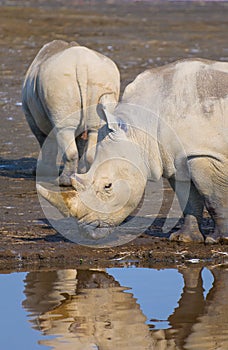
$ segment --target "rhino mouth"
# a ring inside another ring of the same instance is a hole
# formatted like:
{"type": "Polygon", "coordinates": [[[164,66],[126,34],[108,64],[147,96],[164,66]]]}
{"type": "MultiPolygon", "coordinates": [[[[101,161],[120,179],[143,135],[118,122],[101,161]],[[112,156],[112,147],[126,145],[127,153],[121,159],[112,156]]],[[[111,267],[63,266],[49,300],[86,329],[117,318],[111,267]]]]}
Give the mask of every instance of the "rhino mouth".
{"type": "Polygon", "coordinates": [[[78,222],[80,233],[85,237],[90,238],[94,240],[98,240],[99,239],[108,237],[112,232],[114,228],[114,226],[109,225],[111,224],[101,222],[99,221],[94,221],[90,223],[80,221],[78,222]]]}
{"type": "Polygon", "coordinates": [[[89,218],[89,215],[85,215],[82,217],[78,218],[78,224],[84,226],[82,225],[87,225],[91,227],[91,229],[94,228],[94,229],[101,228],[108,228],[113,229],[119,227],[120,227],[124,224],[129,222],[136,217],[134,216],[136,215],[129,215],[121,222],[123,223],[116,224],[113,222],[109,221],[99,220],[100,219],[93,220],[89,218]]]}
{"type": "Polygon", "coordinates": [[[94,229],[99,228],[114,228],[116,225],[115,226],[113,222],[96,219],[95,220],[90,217],[90,215],[85,215],[81,217],[78,220],[79,225],[87,225],[94,229]]]}

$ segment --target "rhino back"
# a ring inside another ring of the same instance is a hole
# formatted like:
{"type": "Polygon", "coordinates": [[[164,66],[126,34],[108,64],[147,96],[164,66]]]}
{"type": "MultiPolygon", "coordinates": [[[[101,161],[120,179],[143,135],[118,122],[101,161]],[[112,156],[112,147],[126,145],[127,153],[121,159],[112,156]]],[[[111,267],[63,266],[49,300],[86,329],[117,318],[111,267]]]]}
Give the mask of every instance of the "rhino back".
{"type": "MultiPolygon", "coordinates": [[[[74,46],[59,52],[45,61],[40,68],[39,76],[42,82],[42,93],[56,125],[63,117],[66,121],[66,115],[75,115],[74,112],[83,109],[83,115],[78,114],[77,118],[77,123],[81,123],[82,130],[85,123],[88,128],[99,126],[100,119],[97,113],[97,105],[101,97],[105,94],[114,94],[116,102],[118,100],[119,92],[119,72],[113,61],[106,57],[94,51],[82,46],[74,46]],[[59,111],[59,106],[61,107],[59,111]]],[[[69,118],[69,123],[73,122],[69,118]]]]}
{"type": "Polygon", "coordinates": [[[40,51],[28,70],[25,80],[23,91],[23,102],[29,104],[39,128],[47,134],[51,126],[46,124],[48,119],[53,126],[61,127],[63,122],[68,126],[78,127],[78,133],[83,131],[86,124],[89,128],[91,124],[95,125],[99,124],[99,118],[96,111],[96,107],[100,97],[106,93],[114,93],[118,101],[119,89],[119,72],[115,64],[108,58],[96,52],[85,47],[80,46],[76,43],[68,43],[58,40],[45,45],[40,51]],[[79,113],[83,107],[83,114],[79,113]]]}
{"type": "MultiPolygon", "coordinates": [[[[141,125],[151,133],[153,128],[158,125],[158,137],[160,142],[172,153],[177,151],[171,148],[173,143],[174,148],[178,148],[177,143],[181,144],[187,154],[216,152],[228,158],[228,63],[224,62],[218,62],[200,59],[184,59],[159,68],[148,70],[141,74],[127,87],[123,96],[124,103],[133,103],[142,106],[143,109],[147,108],[152,113],[147,113],[141,114],[141,125]],[[174,138],[178,139],[178,143],[173,142],[174,138]],[[153,121],[158,118],[158,124],[153,121]],[[151,119],[147,118],[149,114],[151,119]]],[[[132,121],[132,123],[139,123],[139,121],[132,121]]]]}
{"type": "Polygon", "coordinates": [[[40,50],[33,61],[31,65],[29,70],[28,71],[28,75],[30,72],[30,70],[35,69],[33,68],[38,69],[39,66],[48,59],[58,53],[61,52],[66,49],[73,46],[79,46],[79,44],[75,42],[73,42],[69,43],[62,40],[53,40],[53,41],[44,45],[40,50]]]}
{"type": "Polygon", "coordinates": [[[25,114],[27,115],[27,119],[29,123],[31,118],[35,120],[35,122],[39,128],[43,133],[47,135],[50,131],[52,127],[52,124],[49,119],[48,112],[46,108],[46,102],[40,94],[39,88],[42,83],[39,75],[42,66],[50,59],[57,54],[70,47],[79,45],[75,42],[68,43],[61,40],[55,40],[49,43],[48,43],[42,47],[31,64],[26,73],[22,91],[22,103],[25,114]]]}

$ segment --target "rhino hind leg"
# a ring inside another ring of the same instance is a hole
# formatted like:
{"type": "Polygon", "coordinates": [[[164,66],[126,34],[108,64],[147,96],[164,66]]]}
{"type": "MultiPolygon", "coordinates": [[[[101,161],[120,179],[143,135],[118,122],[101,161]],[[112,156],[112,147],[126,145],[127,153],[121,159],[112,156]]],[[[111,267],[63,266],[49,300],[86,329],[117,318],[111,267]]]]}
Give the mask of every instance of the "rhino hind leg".
{"type": "Polygon", "coordinates": [[[88,130],[87,135],[86,143],[84,143],[84,147],[80,152],[80,148],[78,146],[79,153],[79,157],[80,159],[78,172],[80,173],[84,173],[88,171],[95,157],[95,154],[97,142],[97,137],[98,133],[97,130],[93,129],[95,130],[88,130]]]}
{"type": "Polygon", "coordinates": [[[202,219],[204,204],[203,198],[199,193],[195,187],[193,183],[176,181],[171,179],[169,181],[176,193],[184,216],[184,222],[181,228],[177,231],[171,234],[169,239],[173,241],[194,242],[204,242],[204,237],[200,231],[199,227],[202,219]]]}
{"type": "Polygon", "coordinates": [[[217,159],[211,157],[205,158],[198,158],[190,160],[190,167],[193,181],[198,189],[204,197],[205,204],[208,211],[214,221],[215,225],[214,231],[206,237],[206,243],[210,243],[212,244],[221,242],[228,243],[228,169],[228,162],[222,162],[217,159]]]}
{"type": "Polygon", "coordinates": [[[73,128],[65,128],[60,130],[59,130],[57,134],[57,139],[58,145],[62,153],[62,156],[64,165],[63,170],[58,180],[60,186],[71,186],[71,175],[73,175],[76,171],[77,173],[78,163],[78,152],[75,139],[75,129],[73,128]]]}
{"type": "Polygon", "coordinates": [[[35,136],[37,140],[39,143],[40,147],[42,147],[44,142],[45,142],[46,136],[39,128],[36,123],[31,112],[30,111],[26,103],[23,100],[23,110],[27,121],[29,125],[31,130],[35,136]]]}
{"type": "Polygon", "coordinates": [[[38,160],[37,172],[37,176],[42,177],[46,177],[50,178],[54,177],[55,178],[57,177],[59,172],[56,162],[58,151],[57,141],[56,141],[55,137],[47,137],[41,148],[41,150],[42,160],[38,160]]]}
{"type": "Polygon", "coordinates": [[[58,151],[57,147],[57,143],[55,137],[50,138],[52,137],[47,138],[47,135],[43,133],[37,125],[30,110],[25,101],[23,101],[23,110],[27,121],[29,125],[31,130],[39,143],[41,151],[42,158],[43,159],[39,161],[39,163],[38,167],[34,168],[33,171],[35,175],[38,168],[39,170],[39,176],[55,176],[56,172],[57,172],[56,163],[56,159],[58,151]]]}

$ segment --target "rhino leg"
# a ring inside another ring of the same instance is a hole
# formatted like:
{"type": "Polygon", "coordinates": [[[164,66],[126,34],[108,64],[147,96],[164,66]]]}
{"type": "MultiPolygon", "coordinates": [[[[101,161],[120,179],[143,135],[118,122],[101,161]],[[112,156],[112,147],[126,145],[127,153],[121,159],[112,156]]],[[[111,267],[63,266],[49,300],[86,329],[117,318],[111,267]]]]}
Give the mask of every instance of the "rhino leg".
{"type": "MultiPolygon", "coordinates": [[[[206,243],[213,244],[221,242],[224,243],[228,244],[228,207],[227,198],[226,198],[222,201],[214,196],[211,196],[211,198],[207,198],[206,203],[206,207],[209,213],[213,219],[215,223],[215,227],[213,232],[209,234],[206,238],[206,243]],[[224,203],[226,202],[225,206],[223,208],[223,203],[224,203]]],[[[225,195],[228,196],[228,193],[225,195]]]]}
{"type": "Polygon", "coordinates": [[[206,243],[217,243],[221,241],[228,244],[228,170],[228,162],[224,163],[214,158],[198,158],[190,160],[190,167],[193,181],[200,192],[204,197],[205,204],[208,211],[214,221],[215,225],[214,231],[206,237],[206,243]]]}
{"type": "Polygon", "coordinates": [[[97,138],[98,134],[97,130],[89,130],[88,135],[88,140],[86,152],[86,160],[88,164],[89,168],[93,162],[95,155],[96,146],[97,142],[97,138]]]}
{"type": "Polygon", "coordinates": [[[84,173],[88,171],[90,167],[93,162],[95,155],[97,141],[98,131],[96,130],[89,130],[88,133],[87,138],[87,142],[84,149],[84,152],[80,160],[79,167],[79,172],[84,173]]]}
{"type": "MultiPolygon", "coordinates": [[[[39,143],[41,149],[42,161],[39,162],[39,176],[56,176],[57,170],[56,163],[56,159],[58,151],[57,144],[55,137],[51,137],[47,138],[46,134],[43,133],[37,125],[34,119],[32,114],[25,101],[23,101],[23,108],[25,116],[30,127],[37,140],[39,143]]],[[[34,169],[34,174],[36,171],[36,169],[34,169]]]]}
{"type": "Polygon", "coordinates": [[[39,161],[37,169],[38,169],[38,171],[37,175],[40,176],[45,176],[54,177],[58,176],[58,169],[56,165],[56,160],[58,152],[58,148],[56,138],[54,137],[47,137],[45,141],[41,147],[42,161],[39,161]]]}
{"type": "Polygon", "coordinates": [[[178,268],[178,272],[182,274],[184,281],[184,287],[181,296],[180,300],[178,302],[179,307],[176,308],[173,314],[169,316],[168,320],[171,326],[172,331],[175,330],[175,334],[176,344],[179,344],[178,349],[183,348],[185,341],[188,335],[192,333],[192,328],[196,323],[199,316],[203,313],[205,304],[203,292],[202,268],[198,267],[188,267],[185,266],[178,268]]]}
{"type": "Polygon", "coordinates": [[[169,179],[169,181],[176,193],[182,210],[184,215],[184,223],[180,230],[175,232],[170,235],[170,240],[174,241],[193,242],[204,242],[204,238],[199,228],[200,223],[202,219],[202,216],[204,205],[203,199],[195,187],[193,183],[190,184],[185,182],[176,182],[172,179],[169,179]]]}
{"type": "Polygon", "coordinates": [[[23,110],[27,121],[30,127],[30,128],[37,139],[39,143],[40,147],[42,147],[44,142],[46,138],[46,136],[38,127],[34,119],[32,114],[31,113],[29,108],[25,102],[23,100],[23,110]]]}
{"type": "Polygon", "coordinates": [[[59,130],[57,134],[57,139],[58,145],[62,152],[64,165],[63,171],[59,177],[59,185],[62,186],[71,186],[71,182],[70,178],[73,173],[77,172],[78,164],[78,151],[76,146],[75,137],[75,129],[73,128],[66,128],[59,130]]]}

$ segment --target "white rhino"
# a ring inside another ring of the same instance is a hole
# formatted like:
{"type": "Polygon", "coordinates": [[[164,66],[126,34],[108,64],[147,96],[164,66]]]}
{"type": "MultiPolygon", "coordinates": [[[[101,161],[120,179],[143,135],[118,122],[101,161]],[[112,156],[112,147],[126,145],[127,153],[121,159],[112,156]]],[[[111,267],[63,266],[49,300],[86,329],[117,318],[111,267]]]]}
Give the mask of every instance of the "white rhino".
{"type": "Polygon", "coordinates": [[[24,112],[29,125],[36,137],[42,149],[42,162],[47,173],[55,169],[57,153],[59,148],[63,154],[64,164],[64,168],[59,180],[60,185],[70,185],[70,176],[78,170],[78,151],[75,139],[79,140],[78,136],[86,130],[88,134],[88,139],[85,160],[88,168],[94,157],[94,146],[97,141],[97,130],[101,126],[102,122],[97,108],[99,104],[108,104],[113,109],[119,98],[120,78],[118,69],[113,61],[103,55],[88,48],[79,45],[75,42],[69,43],[59,40],[54,40],[43,47],[38,53],[27,72],[23,86],[22,95],[22,103],[24,112]],[[49,139],[45,146],[45,142],[49,134],[49,139]]]}
{"type": "Polygon", "coordinates": [[[185,59],[164,66],[146,71],[138,76],[125,90],[122,101],[117,106],[113,114],[106,112],[108,124],[108,133],[97,146],[95,159],[89,171],[85,174],[75,174],[72,178],[72,186],[76,189],[62,194],[50,191],[38,185],[38,192],[62,212],[67,210],[69,215],[76,217],[79,221],[101,227],[120,224],[138,205],[143,195],[147,180],[157,181],[163,176],[169,180],[177,195],[184,215],[184,223],[180,230],[170,236],[171,240],[193,241],[202,242],[204,238],[199,229],[205,206],[215,222],[215,229],[207,236],[206,241],[212,243],[228,240],[228,63],[212,61],[201,59],[185,59]]]}

